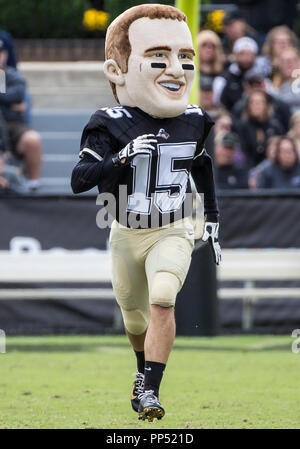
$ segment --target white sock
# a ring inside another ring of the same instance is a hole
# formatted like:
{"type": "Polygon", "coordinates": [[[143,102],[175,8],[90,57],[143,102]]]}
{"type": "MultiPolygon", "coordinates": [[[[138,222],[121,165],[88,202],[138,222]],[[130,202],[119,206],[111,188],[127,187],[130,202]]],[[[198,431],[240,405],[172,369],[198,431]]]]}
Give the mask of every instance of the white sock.
{"type": "Polygon", "coordinates": [[[29,179],[27,185],[29,190],[34,190],[38,188],[39,188],[40,184],[40,183],[39,179],[31,179],[30,181],[29,179]]]}

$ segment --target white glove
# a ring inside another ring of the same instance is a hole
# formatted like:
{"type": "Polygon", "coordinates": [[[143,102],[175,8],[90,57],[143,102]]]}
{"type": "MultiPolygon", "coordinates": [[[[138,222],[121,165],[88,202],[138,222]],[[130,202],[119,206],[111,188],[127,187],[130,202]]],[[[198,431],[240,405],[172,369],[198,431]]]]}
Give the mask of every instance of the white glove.
{"type": "Polygon", "coordinates": [[[148,154],[156,148],[150,143],[157,143],[157,139],[155,139],[155,134],[144,134],[146,135],[139,136],[135,139],[129,142],[117,155],[113,157],[113,163],[119,165],[123,159],[125,160],[124,165],[129,164],[136,155],[143,154],[148,154]]]}
{"type": "Polygon", "coordinates": [[[204,227],[204,232],[202,238],[203,241],[209,241],[213,251],[215,263],[219,266],[221,259],[221,247],[220,247],[218,239],[219,223],[209,222],[205,222],[204,227]]]}

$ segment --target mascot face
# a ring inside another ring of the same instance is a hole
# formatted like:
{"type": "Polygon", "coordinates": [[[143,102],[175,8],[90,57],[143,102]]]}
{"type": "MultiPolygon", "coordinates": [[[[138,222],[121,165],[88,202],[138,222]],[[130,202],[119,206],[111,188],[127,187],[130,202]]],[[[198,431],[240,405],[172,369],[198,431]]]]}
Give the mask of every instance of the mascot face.
{"type": "Polygon", "coordinates": [[[115,67],[115,70],[110,70],[113,60],[106,61],[104,70],[108,78],[116,84],[117,93],[120,104],[139,108],[150,115],[161,118],[178,116],[184,112],[187,106],[194,76],[194,66],[193,59],[194,53],[191,35],[187,24],[183,21],[168,19],[150,19],[145,16],[134,21],[129,28],[129,39],[131,46],[131,53],[128,60],[128,73],[123,73],[115,67]]]}

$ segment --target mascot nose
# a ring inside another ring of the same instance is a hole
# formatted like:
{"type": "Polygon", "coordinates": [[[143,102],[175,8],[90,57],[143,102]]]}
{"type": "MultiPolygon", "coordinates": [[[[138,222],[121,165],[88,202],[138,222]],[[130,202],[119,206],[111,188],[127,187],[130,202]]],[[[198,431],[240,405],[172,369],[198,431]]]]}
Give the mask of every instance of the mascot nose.
{"type": "Polygon", "coordinates": [[[184,70],[182,67],[182,65],[177,56],[175,54],[171,56],[169,65],[168,66],[165,72],[166,75],[171,75],[176,78],[182,77],[184,74],[184,70]]]}

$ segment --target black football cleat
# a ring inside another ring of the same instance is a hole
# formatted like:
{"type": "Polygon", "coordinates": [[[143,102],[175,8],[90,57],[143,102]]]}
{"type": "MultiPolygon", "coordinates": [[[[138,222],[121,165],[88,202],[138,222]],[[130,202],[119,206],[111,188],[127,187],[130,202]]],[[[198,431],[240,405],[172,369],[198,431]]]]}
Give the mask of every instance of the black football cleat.
{"type": "Polygon", "coordinates": [[[159,402],[157,397],[154,394],[153,390],[148,390],[143,393],[139,395],[139,408],[138,406],[139,419],[145,420],[147,419],[151,423],[155,417],[159,420],[166,414],[162,406],[159,402]]]}
{"type": "Polygon", "coordinates": [[[135,412],[138,412],[139,402],[140,402],[139,397],[139,395],[143,393],[144,389],[144,374],[141,373],[137,371],[135,376],[136,376],[134,381],[132,390],[131,395],[131,403],[132,407],[135,412]]]}

